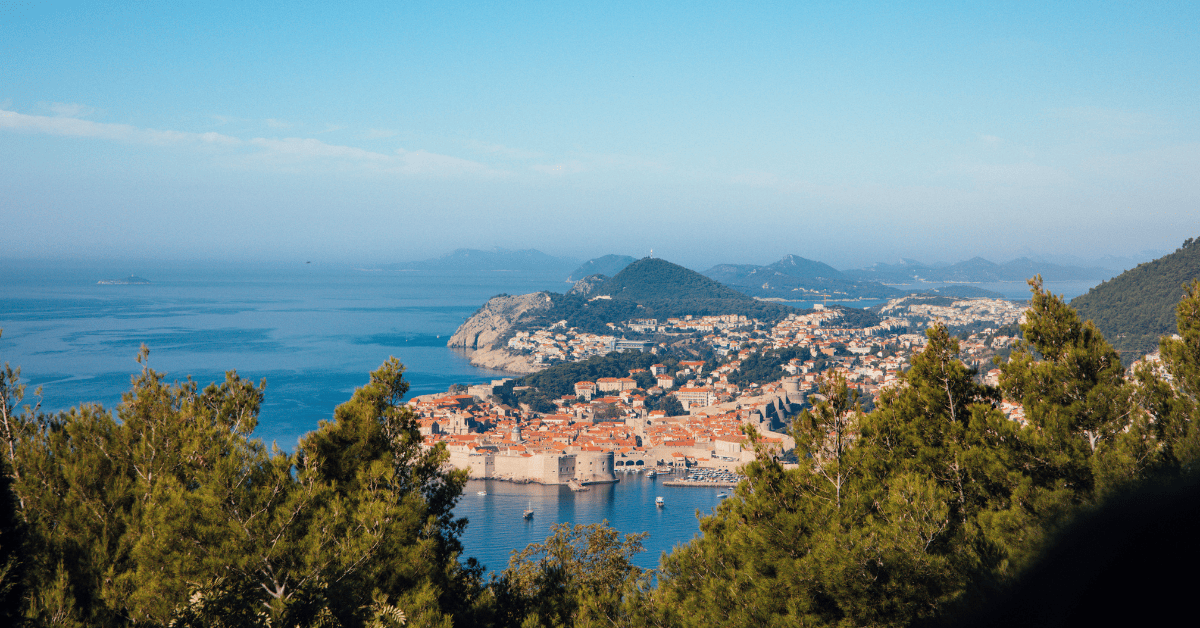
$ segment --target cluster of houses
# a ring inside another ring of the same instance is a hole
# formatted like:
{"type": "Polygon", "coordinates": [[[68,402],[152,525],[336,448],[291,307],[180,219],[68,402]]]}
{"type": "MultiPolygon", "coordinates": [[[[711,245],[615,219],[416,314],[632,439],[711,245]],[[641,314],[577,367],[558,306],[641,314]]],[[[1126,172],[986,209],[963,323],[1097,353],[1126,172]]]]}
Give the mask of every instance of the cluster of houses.
{"type": "MultiPolygon", "coordinates": [[[[408,404],[417,416],[426,446],[445,443],[454,466],[469,470],[471,476],[553,484],[611,482],[627,470],[701,467],[733,470],[753,457],[743,429],[755,429],[768,446],[785,452],[795,445],[784,431],[784,419],[798,410],[829,373],[836,372],[864,397],[878,397],[886,388],[898,385],[911,355],[924,348],[926,336],[909,332],[914,310],[901,310],[899,305],[886,311],[911,317],[885,315],[880,323],[868,328],[839,327],[840,311],[823,309],[790,316],[763,333],[767,326],[746,317],[687,317],[665,321],[638,319],[616,326],[656,333],[691,329],[707,332],[703,338],[718,357],[716,362],[681,362],[672,374],[661,363],[649,368],[654,386],[638,388],[645,377],[636,369],[626,376],[576,382],[573,394],[555,400],[553,412],[537,412],[527,406],[512,407],[498,402],[491,392],[507,380],[473,386],[464,393],[416,397],[408,404]],[[800,356],[782,364],[776,381],[738,385],[729,381],[747,359],[761,350],[796,348],[800,356]],[[658,395],[673,395],[685,410],[680,417],[650,410],[645,401],[658,395]]],[[[561,328],[520,332],[510,341],[510,347],[533,347],[556,360],[576,360],[620,349],[618,337],[578,333],[561,328]]],[[[985,322],[998,327],[1020,318],[1019,306],[991,299],[970,299],[943,307],[954,311],[917,309],[928,320],[959,324],[985,322]]],[[[964,359],[983,361],[1012,342],[1013,338],[986,334],[973,335],[961,344],[964,359]]],[[[1009,415],[1020,421],[1020,408],[1008,408],[1009,415]]]]}
{"type": "Polygon", "coordinates": [[[535,363],[547,365],[561,362],[580,361],[593,356],[602,355],[615,351],[653,349],[654,343],[637,340],[628,340],[614,336],[579,332],[575,329],[566,329],[564,323],[548,329],[529,331],[517,331],[506,345],[511,352],[531,355],[535,363]]]}
{"type": "Polygon", "coordinates": [[[973,325],[981,322],[992,323],[997,328],[1020,321],[1025,309],[1024,305],[1003,299],[981,298],[962,299],[954,301],[949,305],[935,305],[927,303],[922,297],[909,296],[891,300],[881,308],[881,315],[903,321],[903,327],[908,327],[915,322],[923,322],[940,321],[949,326],[973,325]]]}

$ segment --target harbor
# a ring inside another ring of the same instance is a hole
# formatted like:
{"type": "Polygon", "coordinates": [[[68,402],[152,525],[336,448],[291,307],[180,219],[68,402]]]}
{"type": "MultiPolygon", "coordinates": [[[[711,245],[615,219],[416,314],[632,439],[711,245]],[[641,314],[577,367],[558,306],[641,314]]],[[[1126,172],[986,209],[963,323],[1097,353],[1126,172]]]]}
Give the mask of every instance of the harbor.
{"type": "Polygon", "coordinates": [[[705,484],[711,491],[700,490],[692,485],[685,487],[671,486],[665,478],[681,478],[678,471],[673,474],[651,477],[646,473],[621,474],[620,483],[588,485],[589,491],[575,492],[567,485],[524,484],[492,480],[471,480],[455,508],[454,516],[467,518],[469,522],[462,540],[468,549],[462,559],[475,556],[491,571],[503,571],[513,550],[523,550],[529,543],[541,543],[551,534],[550,527],[556,523],[591,524],[604,521],[622,533],[650,532],[643,544],[647,551],[635,556],[634,563],[644,568],[656,568],[662,553],[690,540],[700,531],[697,514],[706,515],[722,502],[728,489],[712,483],[705,484]],[[658,496],[663,498],[663,506],[656,505],[658,496]]]}

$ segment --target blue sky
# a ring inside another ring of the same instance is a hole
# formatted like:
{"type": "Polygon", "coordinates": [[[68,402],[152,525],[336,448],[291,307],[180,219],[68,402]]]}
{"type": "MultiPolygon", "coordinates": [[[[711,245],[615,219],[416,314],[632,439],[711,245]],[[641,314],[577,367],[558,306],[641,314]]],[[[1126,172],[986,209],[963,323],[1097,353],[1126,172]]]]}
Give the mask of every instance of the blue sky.
{"type": "Polygon", "coordinates": [[[316,259],[340,262],[397,261],[436,256],[458,247],[533,248],[582,259],[608,253],[655,254],[696,267],[722,262],[769,263],[790,252],[846,268],[905,257],[954,261],[979,254],[1000,262],[1021,255],[1130,256],[1173,249],[1200,230],[1200,11],[1195,3],[1002,3],[989,7],[902,3],[357,3],[351,10],[329,3],[0,3],[0,256],[316,259]]]}

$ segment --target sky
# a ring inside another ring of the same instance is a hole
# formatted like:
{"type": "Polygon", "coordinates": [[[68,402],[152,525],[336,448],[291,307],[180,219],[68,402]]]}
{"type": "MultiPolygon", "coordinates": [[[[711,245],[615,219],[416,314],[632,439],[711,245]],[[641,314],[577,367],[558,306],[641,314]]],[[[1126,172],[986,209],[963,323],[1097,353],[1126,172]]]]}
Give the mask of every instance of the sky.
{"type": "Polygon", "coordinates": [[[1200,229],[1200,3],[977,3],[439,2],[207,2],[0,2],[0,257],[320,260],[338,263],[405,261],[439,256],[457,248],[531,248],[579,260],[610,253],[657,256],[698,268],[717,263],[769,263],[791,253],[847,268],[908,258],[952,262],[978,255],[1000,262],[1020,256],[1134,257],[1173,250],[1200,229]]]}

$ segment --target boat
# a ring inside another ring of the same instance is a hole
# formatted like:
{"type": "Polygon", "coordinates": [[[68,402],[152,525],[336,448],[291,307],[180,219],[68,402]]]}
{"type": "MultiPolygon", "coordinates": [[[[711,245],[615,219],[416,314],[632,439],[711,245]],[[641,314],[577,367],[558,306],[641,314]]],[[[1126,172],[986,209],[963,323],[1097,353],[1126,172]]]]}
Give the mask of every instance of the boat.
{"type": "Polygon", "coordinates": [[[529,520],[533,518],[534,512],[532,509],[526,509],[523,514],[523,518],[527,520],[529,520]]]}
{"type": "Polygon", "coordinates": [[[484,496],[486,496],[488,492],[484,491],[479,491],[478,490],[477,495],[484,496]]]}
{"type": "Polygon", "coordinates": [[[656,497],[655,503],[657,507],[661,508],[665,506],[665,502],[663,497],[661,496],[657,496],[659,497],[656,497]]]}
{"type": "Polygon", "coordinates": [[[658,474],[653,470],[648,470],[646,474],[646,477],[654,477],[658,474]]]}
{"type": "Polygon", "coordinates": [[[729,496],[724,492],[722,492],[717,494],[717,498],[720,499],[725,499],[729,496]]]}

